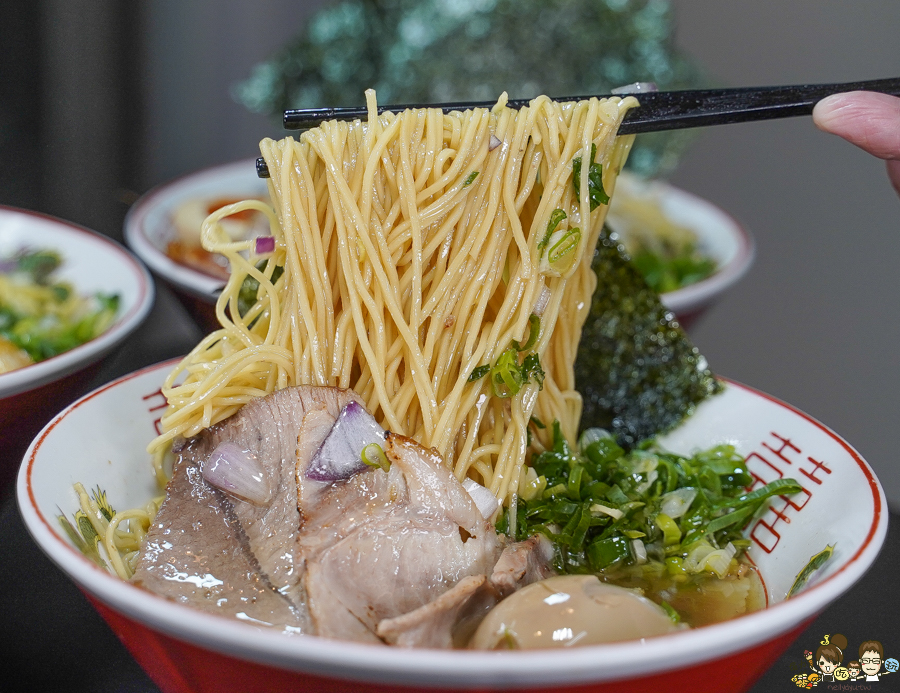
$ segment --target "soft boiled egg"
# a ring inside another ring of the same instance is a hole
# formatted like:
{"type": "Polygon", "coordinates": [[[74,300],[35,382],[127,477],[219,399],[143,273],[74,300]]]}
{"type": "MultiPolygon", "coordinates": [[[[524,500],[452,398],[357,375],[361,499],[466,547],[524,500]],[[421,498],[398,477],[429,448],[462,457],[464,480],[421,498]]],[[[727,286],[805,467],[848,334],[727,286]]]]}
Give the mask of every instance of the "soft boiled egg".
{"type": "Polygon", "coordinates": [[[603,583],[594,575],[568,575],[554,577],[531,584],[508,597],[488,613],[473,636],[469,646],[475,649],[538,649],[589,645],[644,638],[667,634],[685,628],[673,622],[660,606],[633,591],[603,583]]]}

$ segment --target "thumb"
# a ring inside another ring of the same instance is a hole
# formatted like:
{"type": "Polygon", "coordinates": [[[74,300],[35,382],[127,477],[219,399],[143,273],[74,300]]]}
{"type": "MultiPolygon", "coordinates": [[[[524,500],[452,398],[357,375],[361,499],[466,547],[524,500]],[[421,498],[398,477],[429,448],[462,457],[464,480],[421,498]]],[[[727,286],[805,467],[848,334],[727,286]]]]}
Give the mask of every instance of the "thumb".
{"type": "MultiPolygon", "coordinates": [[[[900,98],[873,92],[850,92],[830,96],[817,103],[813,111],[813,120],[821,130],[837,135],[877,157],[889,160],[900,160],[900,98]]],[[[889,169],[893,184],[898,185],[899,169],[895,166],[889,169]]]]}

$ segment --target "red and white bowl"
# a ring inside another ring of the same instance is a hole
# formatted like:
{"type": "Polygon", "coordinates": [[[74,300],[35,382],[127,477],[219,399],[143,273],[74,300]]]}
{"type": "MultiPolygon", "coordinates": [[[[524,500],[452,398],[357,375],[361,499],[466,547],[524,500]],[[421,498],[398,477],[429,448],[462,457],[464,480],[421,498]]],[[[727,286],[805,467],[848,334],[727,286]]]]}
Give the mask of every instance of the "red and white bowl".
{"type": "Polygon", "coordinates": [[[645,640],[579,648],[506,652],[408,650],[275,633],[194,610],[142,590],[107,573],[83,557],[60,531],[56,516],[62,511],[71,514],[79,506],[72,484],[99,485],[116,508],[136,507],[158,494],[145,446],[156,433],[164,402],[159,389],[173,361],[130,374],[91,393],[61,412],[33,442],[20,469],[17,491],[19,505],[29,531],[48,556],[83,589],[147,673],[165,692],[360,691],[434,690],[639,691],[742,691],[749,687],[820,611],[846,591],[873,563],[886,534],[887,512],[884,494],[870,467],[849,444],[823,425],[789,405],[742,385],[729,381],[724,393],[702,404],[692,418],[662,441],[671,450],[684,453],[727,441],[747,455],[750,471],[765,482],[785,475],[798,479],[805,490],[789,499],[779,498],[746,528],[752,543],[749,555],[763,576],[769,607],[724,623],[645,640]],[[835,546],[833,558],[801,593],[787,601],[784,596],[811,556],[830,544],[835,546]]]}
{"type": "MultiPolygon", "coordinates": [[[[215,316],[215,304],[223,281],[171,259],[166,253],[167,246],[176,236],[171,216],[186,201],[196,199],[212,200],[267,196],[267,184],[256,176],[255,160],[249,159],[203,170],[154,188],[134,204],[126,217],[124,231],[127,244],[156,274],[174,288],[179,297],[203,328],[214,329],[219,326],[215,316]]],[[[746,274],[754,258],[754,242],[749,232],[723,210],[704,199],[661,181],[647,183],[623,173],[618,185],[626,186],[631,194],[643,197],[660,208],[673,222],[692,230],[696,234],[698,249],[716,262],[717,270],[707,278],[694,284],[663,295],[663,303],[675,313],[683,324],[688,325],[746,274]]]]}
{"type": "MultiPolygon", "coordinates": [[[[66,221],[29,211],[0,206],[0,256],[10,255],[24,247],[59,251],[64,262],[57,273],[58,277],[69,282],[82,294],[101,292],[118,294],[120,298],[118,314],[112,326],[100,336],[69,351],[35,364],[0,375],[0,459],[9,465],[8,476],[12,477],[23,452],[36,433],[63,407],[83,392],[104,356],[116,347],[143,322],[153,305],[154,285],[145,267],[129,252],[109,238],[66,221]]],[[[0,468],[0,479],[5,471],[0,468]]]]}

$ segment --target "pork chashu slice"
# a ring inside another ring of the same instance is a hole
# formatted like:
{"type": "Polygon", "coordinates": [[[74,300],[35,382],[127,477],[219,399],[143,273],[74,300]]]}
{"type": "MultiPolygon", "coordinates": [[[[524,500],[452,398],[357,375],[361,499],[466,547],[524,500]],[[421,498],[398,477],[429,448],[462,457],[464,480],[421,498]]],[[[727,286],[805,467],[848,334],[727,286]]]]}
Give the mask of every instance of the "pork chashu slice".
{"type": "Polygon", "coordinates": [[[316,489],[300,501],[305,522],[299,540],[306,571],[304,579],[314,629],[320,636],[375,642],[379,622],[412,612],[438,599],[468,577],[490,575],[502,549],[493,525],[483,517],[469,494],[446,467],[437,451],[427,450],[410,438],[388,433],[384,451],[391,463],[389,473],[379,469],[364,471],[347,480],[316,489]]]}
{"type": "Polygon", "coordinates": [[[305,595],[299,582],[303,572],[297,552],[301,519],[298,509],[297,467],[306,465],[344,405],[357,397],[352,391],[325,387],[303,386],[284,389],[246,404],[237,414],[190,439],[181,447],[164,501],[147,536],[132,581],[153,592],[206,611],[253,622],[309,632],[305,595]],[[200,474],[200,464],[224,441],[232,442],[261,461],[274,495],[265,507],[227,497],[205,481],[200,474]]]}

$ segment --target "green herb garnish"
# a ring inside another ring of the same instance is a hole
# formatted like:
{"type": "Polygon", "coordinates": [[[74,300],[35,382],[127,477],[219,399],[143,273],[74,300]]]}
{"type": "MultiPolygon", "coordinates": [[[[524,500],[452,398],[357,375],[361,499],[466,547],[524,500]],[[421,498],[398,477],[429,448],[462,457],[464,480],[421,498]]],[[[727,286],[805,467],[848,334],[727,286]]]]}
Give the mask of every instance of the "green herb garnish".
{"type": "Polygon", "coordinates": [[[31,251],[25,250],[12,257],[0,273],[0,342],[9,342],[14,347],[26,353],[32,362],[39,362],[70,350],[95,338],[107,330],[115,320],[119,305],[119,296],[101,293],[90,296],[80,296],[73,286],[65,282],[54,279],[53,273],[62,263],[59,253],[45,250],[31,251]]]}
{"type": "MultiPolygon", "coordinates": [[[[73,516],[74,523],[63,514],[58,515],[57,519],[61,528],[73,544],[82,554],[102,568],[107,569],[108,567],[99,550],[100,538],[91,520],[82,509],[78,509],[73,516]]],[[[108,523],[116,513],[115,509],[108,502],[106,492],[96,487],[89,498],[80,484],[76,484],[76,491],[81,494],[94,504],[99,512],[108,523]]]]}
{"type": "Polygon", "coordinates": [[[532,457],[531,464],[537,476],[547,484],[541,495],[530,499],[520,498],[514,538],[520,540],[537,533],[547,536],[556,547],[555,567],[562,573],[600,572],[627,566],[640,566],[642,570],[686,576],[713,573],[723,576],[747,544],[741,530],[771,496],[797,493],[801,486],[791,479],[782,479],[747,493],[746,488],[753,481],[742,458],[731,445],[720,445],[688,457],[664,451],[650,440],[627,454],[609,433],[588,430],[582,437],[578,450],[572,448],[562,435],[559,422],[553,423],[552,447],[532,457]]]}
{"type": "Polygon", "coordinates": [[[485,364],[474,368],[467,381],[468,383],[474,382],[480,379],[489,373],[491,369],[491,365],[485,364]]]}
{"type": "Polygon", "coordinates": [[[473,171],[468,175],[463,184],[463,188],[467,187],[472,184],[479,174],[479,171],[473,171]]]}
{"type": "MultiPolygon", "coordinates": [[[[260,283],[256,278],[248,274],[244,279],[238,293],[238,310],[242,318],[250,310],[257,301],[260,283]]],[[[270,280],[273,284],[277,282],[284,272],[284,268],[280,265],[276,265],[273,270],[270,280]]],[[[258,270],[263,271],[268,260],[264,260],[255,265],[258,270]]]]}
{"type": "MultiPolygon", "coordinates": [[[[596,155],[596,144],[591,143],[590,164],[588,171],[588,193],[590,204],[590,210],[594,211],[600,204],[609,205],[610,196],[604,190],[602,178],[602,165],[594,162],[596,155]]],[[[582,161],[582,157],[577,157],[573,159],[573,183],[576,194],[580,196],[582,161]]]]}
{"type": "Polygon", "coordinates": [[[517,395],[525,381],[518,361],[517,350],[512,347],[502,353],[491,370],[491,382],[493,393],[496,397],[507,398],[517,395]]]}
{"type": "Polygon", "coordinates": [[[567,216],[564,210],[560,209],[555,209],[551,214],[545,234],[538,244],[538,249],[541,250],[547,246],[552,235],[560,224],[567,216]]]}
{"type": "Polygon", "coordinates": [[[811,557],[807,564],[798,574],[787,595],[787,599],[794,596],[805,586],[811,576],[825,564],[833,555],[834,545],[827,545],[825,549],[811,557]]]}
{"type": "Polygon", "coordinates": [[[574,252],[578,247],[582,235],[580,229],[576,227],[568,230],[548,251],[548,261],[551,269],[562,274],[573,266],[576,258],[574,252]]]}
{"type": "Polygon", "coordinates": [[[530,329],[529,336],[524,345],[514,340],[511,346],[520,352],[529,350],[533,347],[539,337],[541,321],[539,316],[533,314],[529,316],[529,325],[530,329]]]}
{"type": "Polygon", "coordinates": [[[650,287],[658,293],[670,292],[697,282],[711,275],[716,269],[717,265],[713,259],[700,255],[692,248],[685,248],[677,255],[669,256],[647,250],[641,250],[633,255],[632,261],[641,273],[650,287]]]}
{"type": "Polygon", "coordinates": [[[372,443],[365,446],[361,452],[360,456],[363,463],[372,467],[380,468],[386,472],[389,471],[391,464],[385,453],[383,448],[377,443],[372,443]]]}

